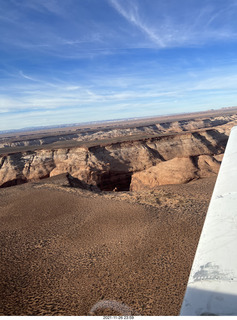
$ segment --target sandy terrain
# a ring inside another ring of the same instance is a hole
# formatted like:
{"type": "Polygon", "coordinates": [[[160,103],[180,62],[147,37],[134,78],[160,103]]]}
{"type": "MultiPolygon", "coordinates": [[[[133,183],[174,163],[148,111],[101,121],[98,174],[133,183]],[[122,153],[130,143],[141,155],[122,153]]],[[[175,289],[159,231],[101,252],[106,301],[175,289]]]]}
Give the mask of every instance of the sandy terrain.
{"type": "MultiPolygon", "coordinates": [[[[0,244],[1,248],[0,279],[0,315],[89,315],[91,309],[101,301],[116,301],[121,308],[130,308],[131,314],[150,315],[178,315],[182,302],[196,248],[230,130],[237,122],[236,108],[201,113],[91,125],[87,127],[58,128],[0,135],[0,244]],[[121,192],[111,192],[115,189],[121,192]]],[[[113,309],[96,309],[94,314],[121,314],[113,309]]]]}
{"type": "MultiPolygon", "coordinates": [[[[30,183],[0,190],[0,231],[1,253],[0,276],[0,315],[88,315],[93,305],[101,300],[114,300],[124,303],[132,309],[134,313],[142,315],[178,315],[199,237],[215,181],[215,177],[180,185],[161,186],[149,192],[105,192],[97,193],[68,187],[63,181],[59,183],[49,179],[39,183],[30,183]]],[[[98,310],[97,314],[113,314],[112,310],[98,310]]]]}

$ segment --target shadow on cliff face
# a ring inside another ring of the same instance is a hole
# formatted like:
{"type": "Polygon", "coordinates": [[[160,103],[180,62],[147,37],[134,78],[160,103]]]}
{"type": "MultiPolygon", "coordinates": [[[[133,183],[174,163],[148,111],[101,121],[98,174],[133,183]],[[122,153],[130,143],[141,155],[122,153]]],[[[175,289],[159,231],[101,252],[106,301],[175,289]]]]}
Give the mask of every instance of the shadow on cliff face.
{"type": "Polygon", "coordinates": [[[97,185],[89,184],[77,178],[72,176],[71,174],[67,173],[60,174],[45,180],[40,183],[47,183],[59,185],[66,187],[78,188],[94,192],[107,191],[129,191],[130,189],[131,177],[132,173],[124,173],[104,172],[99,175],[97,185]]]}
{"type": "Polygon", "coordinates": [[[106,172],[101,174],[100,177],[100,181],[97,185],[100,190],[103,191],[129,191],[130,189],[131,179],[132,173],[128,172],[123,173],[119,172],[120,173],[113,172],[109,171],[111,172],[106,172]]]}
{"type": "Polygon", "coordinates": [[[74,177],[68,173],[66,174],[66,178],[69,184],[69,187],[78,188],[82,189],[97,192],[101,190],[96,186],[87,184],[87,183],[74,177]]]}
{"type": "Polygon", "coordinates": [[[100,175],[98,181],[97,185],[89,184],[73,176],[68,173],[64,173],[51,177],[48,175],[45,176],[33,181],[29,181],[25,178],[20,177],[6,182],[0,186],[2,188],[10,187],[23,184],[29,182],[33,182],[39,184],[48,184],[46,183],[54,184],[60,186],[66,187],[77,188],[86,190],[94,192],[107,191],[129,191],[130,189],[131,177],[132,173],[123,173],[105,172],[100,175]]]}
{"type": "Polygon", "coordinates": [[[96,147],[90,148],[90,150],[97,160],[103,164],[109,164],[109,168],[105,171],[98,172],[97,187],[102,191],[129,191],[130,187],[132,172],[129,172],[129,159],[126,164],[123,160],[116,157],[116,153],[118,146],[114,145],[109,151],[104,147],[96,147]],[[95,152],[99,150],[99,152],[95,152]]]}
{"type": "Polygon", "coordinates": [[[213,139],[214,139],[219,147],[220,149],[221,147],[223,152],[224,152],[228,139],[228,135],[227,135],[224,133],[220,132],[217,130],[207,130],[207,134],[213,139]]]}
{"type": "Polygon", "coordinates": [[[74,177],[69,174],[67,174],[67,178],[70,187],[83,189],[95,192],[104,191],[117,191],[115,192],[124,191],[128,191],[130,190],[131,178],[131,173],[126,173],[104,172],[99,175],[97,185],[92,185],[85,182],[74,177]]]}
{"type": "Polygon", "coordinates": [[[4,183],[0,186],[0,188],[3,188],[10,187],[26,183],[27,181],[27,179],[21,178],[17,178],[12,180],[11,180],[4,183]]]}

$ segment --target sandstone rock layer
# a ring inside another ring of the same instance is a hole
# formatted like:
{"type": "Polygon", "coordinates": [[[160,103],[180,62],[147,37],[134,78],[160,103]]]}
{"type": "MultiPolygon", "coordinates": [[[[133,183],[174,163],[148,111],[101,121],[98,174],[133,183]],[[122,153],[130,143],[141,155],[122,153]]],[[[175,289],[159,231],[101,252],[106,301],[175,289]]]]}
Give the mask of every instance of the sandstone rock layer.
{"type": "Polygon", "coordinates": [[[68,173],[74,178],[78,179],[89,185],[97,186],[102,190],[113,190],[115,187],[118,191],[125,190],[129,190],[131,182],[131,190],[137,190],[141,188],[153,187],[163,184],[183,183],[201,177],[205,177],[217,173],[219,168],[220,162],[216,157],[223,153],[227,142],[231,126],[229,124],[213,129],[204,129],[193,132],[184,132],[177,134],[172,134],[144,139],[133,140],[100,144],[92,146],[84,146],[71,148],[45,149],[41,147],[36,150],[3,154],[0,160],[0,185],[4,187],[14,185],[19,183],[51,177],[63,173],[68,173]]]}

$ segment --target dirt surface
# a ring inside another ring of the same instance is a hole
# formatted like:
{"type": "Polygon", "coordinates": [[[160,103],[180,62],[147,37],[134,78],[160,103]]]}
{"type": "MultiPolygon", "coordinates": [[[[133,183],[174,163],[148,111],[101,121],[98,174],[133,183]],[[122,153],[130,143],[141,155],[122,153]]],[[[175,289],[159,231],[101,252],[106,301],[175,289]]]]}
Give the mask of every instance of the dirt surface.
{"type": "MultiPolygon", "coordinates": [[[[178,315],[181,305],[194,255],[215,182],[215,177],[180,185],[161,186],[151,191],[129,192],[104,192],[96,193],[67,186],[48,179],[43,183],[30,183],[0,190],[0,237],[1,253],[0,276],[0,315],[88,315],[93,305],[102,300],[114,300],[130,307],[133,314],[148,315],[178,315]]],[[[108,308],[104,310],[97,310],[94,314],[120,314],[108,308]]]]}

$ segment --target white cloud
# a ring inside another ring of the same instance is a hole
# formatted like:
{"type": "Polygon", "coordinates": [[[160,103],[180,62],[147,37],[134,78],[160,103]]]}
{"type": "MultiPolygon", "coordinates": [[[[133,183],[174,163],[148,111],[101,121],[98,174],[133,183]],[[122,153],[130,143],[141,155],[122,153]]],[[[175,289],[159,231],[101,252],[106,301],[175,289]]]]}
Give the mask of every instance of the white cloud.
{"type": "Polygon", "coordinates": [[[135,105],[145,105],[151,102],[158,105],[161,103],[170,103],[170,107],[173,101],[186,98],[189,102],[192,95],[196,97],[199,95],[213,95],[213,101],[215,101],[213,90],[217,92],[224,92],[224,95],[232,94],[236,87],[237,77],[234,70],[232,72],[223,67],[218,70],[194,71],[190,70],[182,75],[172,75],[168,77],[154,78],[144,78],[143,74],[139,76],[137,74],[120,77],[119,81],[114,81],[116,77],[104,75],[99,78],[94,82],[92,78],[88,85],[74,81],[57,81],[49,83],[45,81],[36,79],[35,77],[21,72],[21,76],[26,82],[19,84],[7,84],[1,87],[0,102],[0,113],[3,114],[17,112],[23,112],[27,115],[30,112],[55,112],[55,116],[59,113],[63,112],[66,114],[71,109],[81,112],[87,110],[94,112],[101,109],[101,116],[104,111],[104,117],[108,116],[105,107],[112,113],[116,111],[118,107],[122,109],[126,107],[133,109],[135,105]]]}
{"type": "MultiPolygon", "coordinates": [[[[14,1],[14,4],[19,7],[26,7],[33,10],[43,13],[46,11],[47,11],[50,13],[61,16],[65,16],[65,3],[57,0],[40,0],[42,1],[35,0],[32,0],[28,1],[24,1],[18,2],[20,1],[14,1]]],[[[67,4],[69,1],[71,0],[67,0],[67,4]]]]}
{"type": "Polygon", "coordinates": [[[137,6],[133,2],[132,5],[129,1],[130,6],[130,10],[128,11],[124,8],[122,6],[117,0],[109,0],[111,4],[118,12],[120,14],[127,20],[131,23],[133,24],[137,27],[150,38],[150,40],[160,47],[165,47],[165,45],[162,39],[153,29],[149,27],[143,22],[139,16],[139,11],[137,6]]]}
{"type": "Polygon", "coordinates": [[[25,79],[30,80],[36,82],[38,82],[38,80],[33,78],[32,77],[25,74],[21,71],[19,71],[20,76],[24,78],[25,79]]]}
{"type": "Polygon", "coordinates": [[[234,100],[237,77],[234,45],[237,39],[236,1],[194,0],[93,0],[86,1],[70,0],[10,0],[2,1],[1,8],[4,13],[0,17],[1,37],[0,41],[1,51],[0,104],[1,120],[13,117],[39,117],[42,111],[41,119],[50,114],[51,121],[62,120],[76,119],[77,115],[83,115],[83,122],[88,117],[119,117],[128,116],[129,112],[149,114],[155,113],[156,106],[163,106],[167,113],[175,107],[202,105],[211,101],[219,105],[224,99],[220,99],[220,93],[230,104],[234,100]],[[220,51],[214,52],[212,44],[223,45],[220,51]],[[229,47],[225,49],[225,43],[231,43],[229,47]],[[196,50],[198,45],[203,50],[196,50]],[[177,47],[186,49],[176,50],[177,47]]]}
{"type": "Polygon", "coordinates": [[[196,84],[196,85],[188,89],[189,90],[191,91],[196,90],[201,90],[205,91],[214,90],[236,90],[237,76],[237,75],[233,75],[225,76],[220,75],[218,76],[208,78],[208,77],[205,79],[203,79],[196,84]]]}
{"type": "MultiPolygon", "coordinates": [[[[143,13],[144,9],[144,3],[134,0],[121,1],[117,0],[108,0],[114,9],[131,24],[135,26],[144,34],[145,34],[152,44],[158,48],[187,47],[201,45],[212,42],[229,39],[236,40],[237,34],[237,26],[234,21],[234,12],[236,16],[236,3],[235,5],[229,1],[222,5],[215,5],[215,2],[202,2],[198,5],[194,6],[192,2],[183,1],[179,7],[185,9],[175,13],[176,7],[172,7],[172,2],[161,5],[160,1],[153,2],[153,6],[150,6],[150,16],[143,13]],[[218,25],[213,25],[216,21],[218,25]],[[233,20],[230,20],[232,16],[233,20]]],[[[144,43],[144,47],[149,45],[144,43]]]]}
{"type": "MultiPolygon", "coordinates": [[[[105,55],[116,54],[118,50],[126,48],[164,48],[199,46],[221,40],[237,40],[237,25],[234,20],[237,7],[229,0],[222,3],[213,1],[189,1],[185,0],[175,1],[163,1],[111,0],[106,0],[110,5],[108,16],[113,11],[125,19],[127,25],[118,23],[118,16],[113,21],[101,20],[100,15],[95,14],[93,6],[88,10],[83,1],[69,0],[65,1],[53,0],[25,0],[20,2],[14,1],[15,10],[10,10],[11,6],[5,5],[5,14],[2,23],[7,25],[6,30],[2,32],[0,41],[3,47],[8,45],[28,51],[64,58],[73,59],[88,57],[92,58],[98,55],[105,55]],[[38,19],[33,19],[28,10],[39,12],[43,16],[38,19]],[[80,14],[80,5],[85,15],[80,14]],[[180,3],[180,10],[175,10],[179,7],[176,3],[180,3]],[[54,16],[51,24],[50,15],[54,16]]],[[[99,0],[104,5],[106,1],[99,0]]]]}

